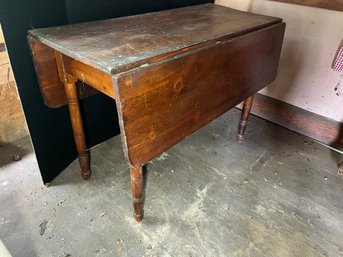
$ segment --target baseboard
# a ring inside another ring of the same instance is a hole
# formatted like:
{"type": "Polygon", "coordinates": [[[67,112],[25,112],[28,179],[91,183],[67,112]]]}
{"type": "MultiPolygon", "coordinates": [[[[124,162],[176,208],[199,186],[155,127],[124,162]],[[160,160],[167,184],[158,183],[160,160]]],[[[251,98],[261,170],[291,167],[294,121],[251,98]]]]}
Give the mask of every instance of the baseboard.
{"type": "MultiPolygon", "coordinates": [[[[342,133],[343,129],[343,124],[325,117],[305,110],[300,108],[270,97],[259,94],[256,94],[251,112],[252,114],[279,125],[309,137],[315,140],[335,148],[340,148],[343,146],[338,143],[343,141],[343,137],[342,133]]],[[[241,109],[241,106],[237,107],[241,109]]]]}

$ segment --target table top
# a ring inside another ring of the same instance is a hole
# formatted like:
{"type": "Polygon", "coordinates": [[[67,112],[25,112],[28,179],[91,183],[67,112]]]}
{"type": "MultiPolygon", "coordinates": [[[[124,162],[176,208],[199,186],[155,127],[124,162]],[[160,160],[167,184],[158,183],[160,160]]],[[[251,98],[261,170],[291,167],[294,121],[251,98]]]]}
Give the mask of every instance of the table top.
{"type": "Polygon", "coordinates": [[[215,43],[221,40],[226,40],[262,28],[281,22],[280,18],[272,17],[244,12],[213,4],[203,4],[192,6],[145,14],[105,20],[60,26],[48,28],[30,30],[29,35],[52,48],[68,56],[112,75],[136,67],[169,58],[188,50],[198,48],[215,43]]]}

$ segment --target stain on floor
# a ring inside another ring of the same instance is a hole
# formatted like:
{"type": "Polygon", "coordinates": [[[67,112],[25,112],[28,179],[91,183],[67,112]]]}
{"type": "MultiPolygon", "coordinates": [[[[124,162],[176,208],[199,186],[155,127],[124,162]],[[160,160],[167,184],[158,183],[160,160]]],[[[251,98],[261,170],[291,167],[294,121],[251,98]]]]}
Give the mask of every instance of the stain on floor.
{"type": "Polygon", "coordinates": [[[120,137],[115,137],[92,149],[92,178],[88,183],[82,180],[76,160],[47,187],[43,185],[33,153],[23,155],[21,160],[5,163],[0,169],[0,238],[14,257],[59,256],[101,257],[118,256],[213,256],[290,257],[343,256],[343,178],[337,174],[337,160],[342,157],[327,148],[299,135],[252,116],[249,121],[244,144],[236,144],[236,133],[240,112],[234,109],[214,121],[148,164],[145,175],[146,182],[145,197],[145,219],[140,223],[136,223],[132,216],[130,181],[129,171],[121,147],[120,137]]]}

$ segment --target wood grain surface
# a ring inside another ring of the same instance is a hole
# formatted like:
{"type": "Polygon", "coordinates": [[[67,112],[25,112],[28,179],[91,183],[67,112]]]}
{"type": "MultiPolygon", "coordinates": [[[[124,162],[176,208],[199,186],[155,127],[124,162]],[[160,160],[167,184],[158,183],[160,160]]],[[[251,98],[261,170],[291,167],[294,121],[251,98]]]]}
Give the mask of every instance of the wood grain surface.
{"type": "Polygon", "coordinates": [[[281,2],[295,4],[304,5],[308,6],[317,7],[334,10],[341,11],[343,11],[343,0],[271,0],[281,2]]]}
{"type": "Polygon", "coordinates": [[[340,142],[343,138],[343,126],[338,122],[300,108],[270,97],[259,94],[256,94],[252,108],[251,113],[257,116],[272,122],[296,132],[307,136],[315,140],[331,146],[337,149],[340,149],[340,142]]]}
{"type": "MultiPolygon", "coordinates": [[[[86,83],[90,85],[94,88],[114,99],[115,95],[113,84],[112,76],[100,70],[94,68],[88,65],[76,60],[62,54],[62,59],[65,71],[70,75],[74,76],[82,82],[86,83]]],[[[61,54],[57,50],[56,53],[61,54]]]]}
{"type": "Polygon", "coordinates": [[[121,72],[153,61],[169,58],[182,52],[212,44],[217,40],[223,40],[253,31],[280,22],[282,19],[244,12],[213,4],[203,4],[195,6],[174,9],[165,11],[113,19],[48,28],[31,30],[29,34],[41,42],[62,53],[76,60],[111,74],[121,72]]]}
{"type": "MultiPolygon", "coordinates": [[[[59,78],[54,51],[53,49],[42,43],[30,36],[28,36],[28,42],[31,49],[31,53],[35,66],[37,77],[44,102],[48,107],[53,108],[57,108],[67,104],[67,100],[64,85],[59,78]]],[[[78,83],[78,95],[80,99],[86,98],[87,97],[98,93],[98,91],[84,83],[78,83]]]]}
{"type": "Polygon", "coordinates": [[[116,77],[115,81],[118,94],[117,105],[125,152],[131,165],[140,165],[146,163],[212,120],[225,112],[243,100],[252,95],[272,81],[276,75],[284,32],[285,24],[281,23],[268,28],[264,29],[224,42],[219,42],[211,47],[204,48],[150,67],[139,68],[116,77]]]}
{"type": "Polygon", "coordinates": [[[8,54],[6,47],[1,25],[0,26],[0,147],[4,144],[10,144],[28,135],[27,127],[26,122],[19,97],[17,86],[8,54]]]}

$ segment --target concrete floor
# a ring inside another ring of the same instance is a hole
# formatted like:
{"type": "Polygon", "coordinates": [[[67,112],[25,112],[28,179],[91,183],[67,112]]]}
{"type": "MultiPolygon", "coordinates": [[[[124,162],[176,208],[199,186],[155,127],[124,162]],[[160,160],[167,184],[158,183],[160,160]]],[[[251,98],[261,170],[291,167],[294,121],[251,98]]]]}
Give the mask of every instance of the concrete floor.
{"type": "Polygon", "coordinates": [[[42,184],[39,171],[27,139],[14,146],[0,147],[1,160],[4,164],[0,169],[0,238],[15,257],[52,256],[60,257],[129,256],[253,256],[274,257],[278,256],[301,257],[329,256],[338,257],[343,256],[343,180],[336,172],[340,155],[306,138],[252,116],[246,134],[246,141],[239,146],[235,140],[240,111],[233,109],[148,164],[146,175],[146,186],[145,217],[142,223],[136,223],[132,217],[130,182],[128,167],[124,158],[119,137],[115,137],[91,150],[93,177],[88,183],[81,179],[77,162],[72,163],[48,188],[42,184]],[[10,156],[19,152],[24,155],[21,161],[11,162],[10,156]]]}

